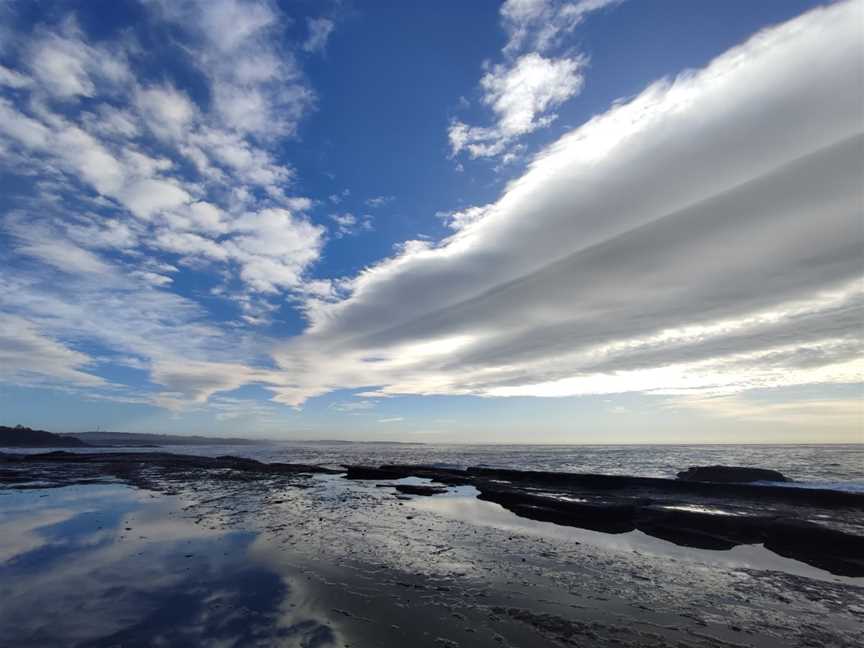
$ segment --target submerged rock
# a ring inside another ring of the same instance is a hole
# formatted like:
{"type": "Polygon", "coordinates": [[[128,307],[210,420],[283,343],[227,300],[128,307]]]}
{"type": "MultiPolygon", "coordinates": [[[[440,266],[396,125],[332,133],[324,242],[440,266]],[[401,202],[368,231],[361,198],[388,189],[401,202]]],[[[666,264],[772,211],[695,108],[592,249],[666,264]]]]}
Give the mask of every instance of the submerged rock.
{"type": "Polygon", "coordinates": [[[687,481],[720,482],[735,482],[739,483],[760,481],[787,482],[792,481],[778,471],[759,468],[715,465],[713,466],[704,466],[690,467],[687,471],[677,472],[677,479],[687,481]]]}

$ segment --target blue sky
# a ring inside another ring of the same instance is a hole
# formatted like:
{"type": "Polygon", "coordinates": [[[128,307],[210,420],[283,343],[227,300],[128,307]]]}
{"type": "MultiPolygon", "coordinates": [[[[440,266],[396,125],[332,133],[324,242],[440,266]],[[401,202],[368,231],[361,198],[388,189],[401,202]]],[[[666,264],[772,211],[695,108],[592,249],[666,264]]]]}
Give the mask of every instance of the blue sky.
{"type": "Polygon", "coordinates": [[[0,4],[0,407],[1,420],[68,432],[96,428],[257,436],[481,442],[861,441],[864,422],[861,401],[862,249],[861,203],[862,3],[509,0],[505,2],[273,2],[262,0],[108,0],[87,2],[9,2],[0,4]]]}

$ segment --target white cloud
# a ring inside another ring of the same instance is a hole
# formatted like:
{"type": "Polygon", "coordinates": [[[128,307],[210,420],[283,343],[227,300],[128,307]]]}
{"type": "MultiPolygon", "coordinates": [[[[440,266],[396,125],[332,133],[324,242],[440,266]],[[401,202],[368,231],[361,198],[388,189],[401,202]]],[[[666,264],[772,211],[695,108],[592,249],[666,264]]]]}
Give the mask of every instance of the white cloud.
{"type": "Polygon", "coordinates": [[[329,38],[335,27],[335,23],[331,20],[327,18],[311,18],[306,20],[309,34],[307,39],[302,46],[303,50],[310,53],[321,52],[325,49],[329,38]]]}
{"type": "Polygon", "coordinates": [[[347,412],[367,411],[375,408],[378,404],[374,401],[368,400],[357,400],[355,401],[348,401],[333,403],[330,408],[338,411],[347,412]]]}
{"type": "Polygon", "coordinates": [[[71,272],[101,273],[108,271],[108,266],[101,261],[96,255],[69,242],[60,240],[50,240],[46,241],[31,241],[17,248],[18,252],[36,257],[60,270],[71,272]]]}
{"type": "Polygon", "coordinates": [[[497,66],[480,80],[485,93],[484,101],[492,107],[498,117],[498,131],[506,138],[518,137],[550,123],[555,117],[547,112],[556,107],[580,91],[583,81],[580,70],[584,63],[582,59],[547,59],[532,52],[517,59],[512,67],[497,66]]]}
{"type": "Polygon", "coordinates": [[[560,44],[561,38],[572,31],[590,13],[619,3],[623,0],[581,0],[574,2],[558,0],[507,0],[502,6],[500,11],[505,28],[509,36],[508,42],[504,49],[505,53],[515,53],[521,50],[543,51],[560,44]]]}
{"type": "Polygon", "coordinates": [[[154,159],[131,149],[126,149],[123,159],[111,150],[112,142],[103,142],[84,130],[61,119],[56,119],[55,129],[18,111],[7,102],[0,100],[0,118],[4,118],[0,130],[34,153],[56,158],[62,168],[73,177],[83,181],[99,193],[116,199],[138,217],[148,219],[161,210],[181,205],[190,201],[190,194],[174,180],[155,177],[172,164],[168,161],[154,159]]]}
{"type": "Polygon", "coordinates": [[[453,157],[465,150],[471,158],[502,157],[502,164],[513,162],[520,154],[518,139],[554,122],[557,116],[553,110],[581,92],[587,59],[584,55],[568,54],[561,56],[548,56],[543,53],[560,45],[562,38],[582,22],[587,14],[620,1],[616,0],[582,0],[578,2],[563,2],[559,0],[507,0],[500,10],[504,26],[510,37],[503,51],[505,62],[492,66],[481,79],[482,102],[491,108],[495,116],[495,123],[490,126],[471,126],[458,119],[452,120],[447,132],[453,157]]]}
{"type": "Polygon", "coordinates": [[[357,224],[357,219],[350,213],[344,213],[342,214],[334,214],[330,216],[331,220],[341,227],[345,227],[349,228],[357,224]]]}
{"type": "MultiPolygon", "coordinates": [[[[163,289],[169,279],[160,273],[135,270],[126,274],[121,267],[113,266],[104,272],[73,275],[61,284],[52,273],[34,273],[18,270],[0,275],[0,332],[0,366],[0,379],[21,384],[44,384],[50,380],[89,390],[86,395],[93,398],[134,399],[174,409],[205,401],[210,395],[251,382],[284,384],[284,374],[250,367],[249,359],[263,356],[265,340],[258,335],[255,339],[221,329],[218,325],[206,323],[206,312],[194,302],[163,289]],[[130,356],[136,368],[150,372],[151,381],[165,388],[156,393],[138,388],[133,395],[81,370],[94,361],[83,353],[66,348],[56,340],[73,339],[87,345],[94,344],[112,351],[117,362],[128,365],[130,356]]],[[[163,266],[161,272],[170,272],[172,267],[163,266]]]]}
{"type": "Polygon", "coordinates": [[[90,55],[88,49],[80,41],[53,35],[39,41],[34,47],[30,64],[33,74],[54,94],[60,97],[91,96],[95,93],[95,86],[88,74],[90,55]]]}
{"type": "Polygon", "coordinates": [[[291,169],[283,165],[275,163],[267,151],[255,146],[237,134],[218,129],[205,128],[192,134],[190,138],[192,148],[186,150],[197,151],[206,160],[212,160],[222,165],[244,182],[272,189],[289,183],[293,175],[291,169]]]}
{"type": "Polygon", "coordinates": [[[171,277],[153,272],[145,271],[131,271],[130,276],[141,279],[143,281],[153,286],[165,286],[170,284],[174,281],[171,277]]]}
{"type": "Polygon", "coordinates": [[[214,205],[205,201],[199,201],[189,205],[189,216],[194,226],[203,230],[218,233],[224,233],[228,227],[224,220],[222,211],[214,205]]]}
{"type": "MultiPolygon", "coordinates": [[[[331,281],[307,279],[307,270],[319,257],[326,230],[302,215],[314,205],[310,198],[289,195],[294,172],[287,164],[276,161],[276,149],[312,105],[313,96],[282,36],[283,19],[274,4],[261,0],[146,2],[150,18],[174,21],[180,48],[201,73],[210,101],[200,104],[173,84],[171,74],[133,76],[150,62],[131,37],[95,43],[71,20],[59,25],[43,24],[9,44],[26,63],[21,70],[0,69],[0,84],[16,90],[0,100],[0,162],[33,190],[15,197],[15,211],[7,210],[0,223],[12,244],[3,254],[4,272],[0,278],[0,313],[14,313],[28,328],[18,327],[23,345],[33,336],[49,341],[70,339],[106,350],[105,357],[135,357],[161,391],[157,402],[174,408],[250,382],[284,385],[284,374],[255,368],[266,360],[266,337],[246,338],[243,326],[267,323],[279,306],[271,303],[279,293],[333,297],[331,281]],[[206,324],[208,312],[191,298],[172,293],[177,267],[212,271],[213,295],[221,295],[237,313],[237,320],[221,325],[206,324]],[[57,268],[64,270],[63,282],[56,282],[57,268]]],[[[72,351],[58,367],[73,383],[92,386],[92,398],[129,398],[116,386],[88,377],[79,370],[89,359],[72,351]]],[[[154,402],[147,390],[136,399],[154,402]]],[[[61,354],[46,342],[45,353],[61,354]]],[[[17,380],[9,370],[3,380],[17,380]]]]}
{"type": "Polygon", "coordinates": [[[371,231],[373,228],[371,215],[366,215],[358,217],[350,213],[346,212],[339,214],[333,214],[329,217],[336,225],[336,237],[339,238],[359,233],[361,231],[371,231]]]}
{"type": "Polygon", "coordinates": [[[98,107],[98,113],[88,113],[83,116],[83,120],[86,125],[86,131],[110,138],[121,138],[132,139],[139,135],[141,131],[137,117],[131,110],[118,108],[104,104],[98,107]]]}
{"type": "Polygon", "coordinates": [[[70,99],[93,96],[97,90],[97,83],[118,83],[128,79],[129,72],[122,54],[118,51],[107,53],[98,52],[84,42],[80,30],[74,22],[68,20],[58,32],[44,32],[31,44],[27,61],[34,78],[53,96],[63,99],[70,99]]]}
{"type": "Polygon", "coordinates": [[[462,230],[476,222],[480,221],[487,213],[492,205],[486,205],[484,206],[473,206],[460,211],[452,212],[440,212],[436,213],[437,217],[444,221],[447,226],[455,230],[462,230]]]}
{"type": "Polygon", "coordinates": [[[0,98],[0,132],[1,132],[27,147],[38,149],[42,149],[47,146],[50,135],[50,130],[40,122],[20,113],[14,109],[10,102],[0,98]]]}
{"type": "Polygon", "coordinates": [[[135,100],[137,107],[147,124],[157,137],[165,139],[182,139],[196,114],[196,108],[189,98],[183,93],[172,87],[166,86],[142,89],[138,91],[135,100]]]}
{"type": "Polygon", "coordinates": [[[559,396],[634,391],[670,394],[728,393],[761,387],[856,382],[863,376],[857,348],[861,332],[862,160],[861,86],[847,82],[864,74],[858,41],[862,3],[839,3],[762,32],[701,70],[657,83],[573,131],[545,150],[497,201],[455,221],[457,232],[440,245],[412,244],[343,285],[351,297],[333,303],[311,302],[309,331],[276,352],[282,368],[298,379],[296,387],[280,390],[279,399],[292,405],[335,388],[375,388],[381,393],[559,396]]]}
{"type": "Polygon", "coordinates": [[[99,249],[113,249],[127,251],[137,247],[139,239],[137,230],[128,224],[116,219],[96,217],[83,218],[80,222],[65,224],[64,229],[69,239],[84,247],[99,249]]]}
{"type": "Polygon", "coordinates": [[[143,219],[148,219],[160,211],[178,207],[189,202],[191,198],[188,192],[172,181],[160,179],[149,178],[135,181],[129,184],[118,193],[118,197],[125,206],[136,216],[143,219]]]}
{"type": "Polygon", "coordinates": [[[0,312],[0,379],[25,384],[32,384],[47,381],[60,381],[87,386],[100,386],[103,379],[81,370],[91,364],[91,358],[87,355],[71,349],[63,344],[40,333],[32,324],[21,317],[0,312]]]}
{"type": "MultiPolygon", "coordinates": [[[[186,48],[211,81],[215,109],[202,112],[189,97],[168,82],[142,87],[128,74],[127,63],[136,61],[134,48],[127,54],[117,45],[91,46],[78,28],[69,22],[53,33],[43,26],[32,48],[47,60],[63,62],[33,66],[42,84],[53,83],[52,93],[61,97],[88,96],[92,102],[78,114],[53,112],[45,103],[0,100],[0,134],[17,149],[16,167],[23,158],[33,175],[65,173],[68,177],[54,179],[53,205],[61,205],[63,192],[80,182],[98,193],[104,209],[112,198],[146,224],[142,227],[124,223],[107,229],[97,222],[69,224],[66,234],[76,242],[61,242],[62,232],[55,231],[51,243],[29,244],[30,255],[53,258],[63,245],[81,251],[72,257],[78,267],[99,267],[97,258],[79,246],[108,250],[113,245],[128,252],[135,243],[181,255],[186,265],[204,261],[231,262],[252,291],[271,292],[288,289],[306,293],[303,274],[321,252],[324,229],[290,213],[311,209],[311,199],[285,195],[294,173],[290,167],[274,162],[272,154],[248,136],[248,129],[238,125],[218,96],[229,91],[266,103],[253,119],[265,119],[271,144],[295,126],[284,128],[283,120],[293,109],[282,101],[302,85],[290,54],[281,51],[277,40],[280,16],[265,2],[221,0],[214,2],[163,3],[160,15],[176,21],[195,34],[186,48]],[[132,100],[129,106],[116,105],[111,84],[122,82],[132,100]],[[106,60],[113,51],[121,52],[124,73],[112,73],[106,60]],[[183,158],[192,161],[201,177],[184,175],[183,158]],[[157,146],[140,138],[149,130],[160,141],[157,146]],[[48,72],[62,70],[70,78],[54,79],[48,72]],[[230,34],[221,32],[230,25],[230,34]]],[[[251,108],[238,105],[245,114],[251,108]]],[[[9,76],[20,87],[20,79],[9,76]]]]}
{"type": "Polygon", "coordinates": [[[28,87],[32,83],[30,78],[4,66],[0,65],[0,86],[4,86],[17,89],[28,87]]]}
{"type": "Polygon", "coordinates": [[[234,236],[222,245],[241,266],[241,276],[251,287],[262,292],[275,292],[280,288],[294,288],[300,286],[305,269],[318,258],[324,239],[324,228],[314,224],[305,219],[294,216],[290,211],[281,209],[265,209],[258,212],[248,213],[236,219],[232,225],[234,236]]]}
{"type": "Polygon", "coordinates": [[[194,0],[183,3],[168,3],[175,5],[175,9],[199,20],[195,27],[199,27],[211,47],[227,54],[241,50],[249,41],[265,36],[265,31],[279,23],[279,17],[271,6],[264,2],[241,0],[218,0],[207,2],[194,0]]]}
{"type": "Polygon", "coordinates": [[[314,93],[308,88],[292,55],[282,47],[280,40],[282,19],[276,8],[268,2],[253,0],[192,0],[181,2],[160,0],[156,3],[161,9],[163,16],[200,40],[194,54],[198,67],[209,77],[215,110],[228,129],[242,133],[270,137],[276,134],[290,135],[295,132],[299,121],[314,104],[314,93]]]}
{"type": "Polygon", "coordinates": [[[169,360],[161,359],[154,362],[151,373],[153,381],[165,387],[165,391],[158,397],[157,402],[170,409],[184,408],[189,402],[204,403],[214,394],[233,390],[250,383],[280,380],[279,376],[270,372],[252,369],[244,365],[232,363],[222,363],[209,361],[169,360]]]}
{"type": "Polygon", "coordinates": [[[367,199],[365,202],[366,205],[370,207],[377,208],[387,205],[395,201],[396,197],[392,195],[382,195],[367,199]]]}
{"type": "Polygon", "coordinates": [[[96,255],[73,242],[58,235],[56,231],[49,226],[35,225],[26,221],[22,213],[14,213],[7,216],[5,230],[13,237],[15,252],[36,258],[52,267],[68,273],[105,273],[110,267],[96,255]]]}
{"type": "Polygon", "coordinates": [[[163,230],[157,234],[155,243],[159,248],[185,256],[203,257],[219,261],[227,261],[230,255],[220,244],[197,234],[186,232],[179,232],[171,230],[163,230]]]}
{"type": "Polygon", "coordinates": [[[101,194],[114,197],[122,190],[126,180],[126,173],[121,162],[101,143],[84,131],[75,126],[67,126],[54,133],[52,142],[69,172],[76,173],[101,194]]]}
{"type": "Polygon", "coordinates": [[[552,110],[580,92],[584,82],[581,70],[585,64],[585,58],[547,59],[535,53],[524,55],[511,64],[496,66],[481,79],[481,86],[484,92],[483,102],[491,107],[497,118],[495,126],[490,128],[470,127],[456,119],[451,123],[448,133],[453,156],[466,149],[472,158],[497,156],[506,152],[514,140],[551,124],[557,116],[552,110]]]}

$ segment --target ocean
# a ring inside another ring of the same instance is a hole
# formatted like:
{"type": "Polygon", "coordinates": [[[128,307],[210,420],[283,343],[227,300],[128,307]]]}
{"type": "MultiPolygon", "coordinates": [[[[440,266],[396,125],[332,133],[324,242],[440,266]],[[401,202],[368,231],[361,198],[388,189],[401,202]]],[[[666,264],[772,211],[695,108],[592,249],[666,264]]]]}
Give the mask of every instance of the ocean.
{"type": "MultiPolygon", "coordinates": [[[[767,468],[779,471],[795,482],[789,486],[804,486],[864,492],[864,444],[691,445],[466,445],[332,442],[276,442],[254,445],[170,446],[121,450],[159,451],[210,456],[233,455],[268,461],[332,465],[347,464],[377,465],[398,463],[431,465],[461,468],[472,466],[484,466],[514,469],[674,478],[677,473],[691,466],[716,464],[767,468]]],[[[103,448],[98,451],[118,451],[118,448],[103,448]]],[[[26,452],[39,452],[49,449],[31,449],[26,452]]],[[[8,449],[13,453],[21,449],[8,449]]]]}

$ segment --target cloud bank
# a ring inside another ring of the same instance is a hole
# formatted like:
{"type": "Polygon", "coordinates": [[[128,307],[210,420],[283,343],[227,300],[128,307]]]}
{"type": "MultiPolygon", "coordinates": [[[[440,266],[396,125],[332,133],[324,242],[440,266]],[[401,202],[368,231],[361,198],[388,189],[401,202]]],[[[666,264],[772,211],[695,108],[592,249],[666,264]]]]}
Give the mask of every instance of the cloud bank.
{"type": "Polygon", "coordinates": [[[278,391],[280,400],[293,405],[336,388],[366,388],[380,394],[449,394],[558,396],[636,391],[669,394],[728,394],[759,387],[859,382],[862,309],[862,190],[864,138],[861,41],[862,3],[849,2],[818,9],[758,34],[702,69],[659,81],[574,130],[543,151],[495,203],[466,210],[450,220],[454,234],[436,246],[417,240],[347,283],[351,296],[336,303],[308,300],[309,330],[276,351],[277,361],[296,384],[278,391]]]}

